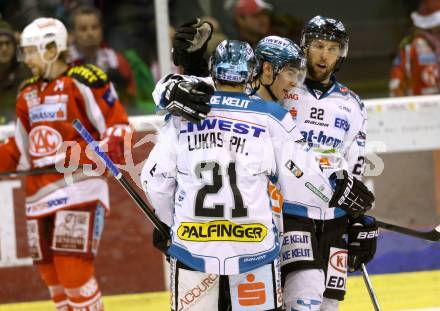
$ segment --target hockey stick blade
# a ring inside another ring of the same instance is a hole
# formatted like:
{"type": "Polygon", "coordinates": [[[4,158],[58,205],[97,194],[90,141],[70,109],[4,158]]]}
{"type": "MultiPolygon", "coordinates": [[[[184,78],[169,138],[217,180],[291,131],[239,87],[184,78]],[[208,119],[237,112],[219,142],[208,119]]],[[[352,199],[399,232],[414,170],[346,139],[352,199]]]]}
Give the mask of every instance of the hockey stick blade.
{"type": "Polygon", "coordinates": [[[392,224],[387,223],[380,221],[377,220],[376,222],[379,227],[392,231],[422,239],[434,242],[436,242],[440,241],[440,225],[439,225],[430,231],[424,232],[426,231],[420,231],[392,224]]]}
{"type": "Polygon", "coordinates": [[[144,200],[142,198],[125,178],[117,167],[109,157],[106,153],[101,150],[97,142],[96,142],[88,131],[79,120],[75,119],[72,124],[75,129],[93,150],[103,162],[113,175],[123,188],[127,191],[131,198],[135,201],[138,206],[157,229],[168,239],[170,238],[170,234],[168,229],[162,224],[158,218],[154,213],[151,205],[144,200]]]}

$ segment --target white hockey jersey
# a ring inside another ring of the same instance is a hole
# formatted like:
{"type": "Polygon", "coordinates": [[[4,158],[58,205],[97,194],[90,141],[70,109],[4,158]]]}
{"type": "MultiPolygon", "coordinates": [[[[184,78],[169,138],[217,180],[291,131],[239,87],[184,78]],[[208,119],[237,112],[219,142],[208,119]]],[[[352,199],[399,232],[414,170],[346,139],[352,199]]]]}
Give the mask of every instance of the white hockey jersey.
{"type": "MultiPolygon", "coordinates": [[[[324,169],[326,168],[331,170],[344,169],[359,178],[363,173],[365,160],[364,156],[367,125],[367,119],[366,110],[359,96],[354,93],[346,87],[333,79],[334,85],[325,93],[312,89],[306,83],[301,87],[292,89],[285,97],[283,105],[290,113],[304,138],[316,155],[316,158],[324,169]]],[[[329,219],[344,216],[345,212],[338,208],[329,210],[330,214],[321,212],[326,208],[325,203],[320,206],[303,206],[299,204],[290,205],[287,201],[283,208],[283,212],[290,214],[317,219],[329,219]]]]}
{"type": "Polygon", "coordinates": [[[204,272],[218,274],[237,274],[255,269],[274,260],[279,254],[279,242],[277,229],[273,222],[271,204],[267,188],[269,176],[277,176],[285,198],[293,200],[297,192],[303,193],[302,199],[304,204],[319,205],[318,201],[328,202],[333,194],[327,177],[323,175],[312,153],[304,151],[295,141],[302,138],[288,112],[278,104],[234,92],[216,92],[210,102],[212,108],[206,119],[197,124],[192,124],[178,117],[170,116],[162,129],[157,143],[151,152],[141,174],[142,184],[160,219],[171,226],[172,243],[168,253],[193,269],[204,272]]]}

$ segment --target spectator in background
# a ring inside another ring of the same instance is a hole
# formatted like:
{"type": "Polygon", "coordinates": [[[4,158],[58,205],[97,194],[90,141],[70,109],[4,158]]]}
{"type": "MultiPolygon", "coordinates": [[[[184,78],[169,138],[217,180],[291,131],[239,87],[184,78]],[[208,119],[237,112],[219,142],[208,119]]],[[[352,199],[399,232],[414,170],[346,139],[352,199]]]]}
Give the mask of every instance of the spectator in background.
{"type": "Polygon", "coordinates": [[[121,99],[125,106],[131,105],[136,93],[136,86],[133,73],[129,63],[124,56],[106,45],[103,40],[102,16],[99,10],[91,6],[81,6],[72,11],[70,18],[70,25],[71,29],[72,43],[69,49],[71,59],[69,60],[76,65],[90,63],[97,65],[105,71],[115,86],[121,99]]]}
{"type": "Polygon", "coordinates": [[[17,43],[14,32],[9,24],[5,21],[0,19],[0,124],[6,123],[14,119],[15,113],[15,102],[20,83],[30,74],[22,64],[18,63],[16,55],[17,43]]]}
{"type": "Polygon", "coordinates": [[[403,39],[400,45],[398,54],[394,60],[391,71],[390,76],[389,88],[391,96],[423,95],[440,93],[440,0],[422,0],[417,10],[410,15],[414,25],[414,29],[413,33],[403,39]]]}
{"type": "MultiPolygon", "coordinates": [[[[398,54],[393,63],[390,75],[390,80],[389,84],[390,96],[402,96],[417,95],[440,94],[440,0],[422,0],[419,5],[416,11],[410,15],[414,25],[414,29],[413,33],[403,39],[400,45],[398,54]]],[[[435,173],[440,171],[440,151],[435,149],[432,153],[435,173]]],[[[435,176],[435,186],[438,209],[440,206],[440,176],[438,172],[435,176]]]]}
{"type": "Polygon", "coordinates": [[[269,13],[273,10],[272,5],[261,0],[239,0],[235,7],[235,21],[238,28],[239,35],[239,39],[248,42],[254,47],[260,39],[268,35],[271,31],[271,17],[269,13]]]}

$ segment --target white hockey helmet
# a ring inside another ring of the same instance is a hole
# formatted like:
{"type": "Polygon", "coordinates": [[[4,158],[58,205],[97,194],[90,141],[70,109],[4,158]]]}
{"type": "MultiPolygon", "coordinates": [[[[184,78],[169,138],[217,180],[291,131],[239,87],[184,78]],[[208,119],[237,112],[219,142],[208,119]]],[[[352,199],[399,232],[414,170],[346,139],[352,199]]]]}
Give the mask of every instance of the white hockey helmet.
{"type": "Polygon", "coordinates": [[[67,36],[68,36],[66,28],[62,22],[57,19],[53,18],[47,18],[43,17],[35,20],[31,23],[25,27],[21,35],[20,42],[20,47],[36,46],[40,55],[44,60],[43,55],[45,53],[47,45],[51,43],[55,43],[57,48],[57,52],[60,53],[67,50],[67,36]]]}

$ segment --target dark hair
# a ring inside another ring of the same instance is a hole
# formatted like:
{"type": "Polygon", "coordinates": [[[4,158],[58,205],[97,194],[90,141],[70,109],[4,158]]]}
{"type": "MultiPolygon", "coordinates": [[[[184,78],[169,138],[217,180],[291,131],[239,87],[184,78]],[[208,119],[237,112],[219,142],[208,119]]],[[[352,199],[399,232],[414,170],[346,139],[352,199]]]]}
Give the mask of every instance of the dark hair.
{"type": "Polygon", "coordinates": [[[95,7],[87,5],[81,5],[74,9],[70,14],[68,22],[69,29],[73,29],[75,25],[75,20],[77,16],[82,15],[95,15],[98,19],[99,23],[102,25],[102,14],[99,9],[95,7]]]}

